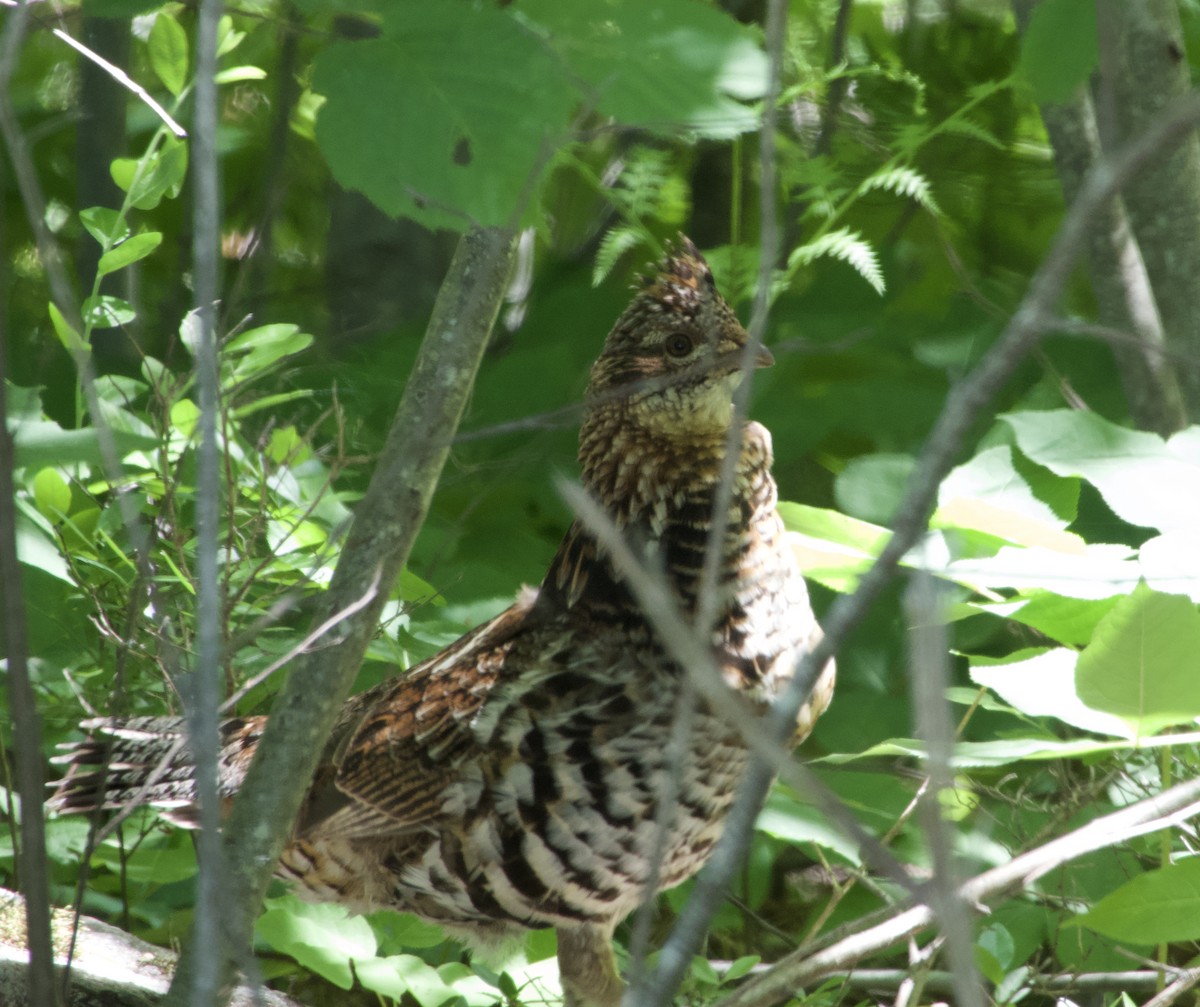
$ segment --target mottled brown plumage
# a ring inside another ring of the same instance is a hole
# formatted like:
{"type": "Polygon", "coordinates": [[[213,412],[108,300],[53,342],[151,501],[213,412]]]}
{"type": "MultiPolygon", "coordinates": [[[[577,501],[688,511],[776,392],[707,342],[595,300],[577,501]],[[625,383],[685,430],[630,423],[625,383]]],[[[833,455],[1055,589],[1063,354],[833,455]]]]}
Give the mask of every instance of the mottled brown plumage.
{"type": "MultiPolygon", "coordinates": [[[[564,989],[569,1004],[615,1007],[623,990],[610,953],[612,930],[654,887],[664,889],[696,873],[710,853],[748,758],[745,744],[714,709],[697,705],[679,779],[671,781],[667,752],[684,672],[668,658],[622,580],[578,521],[568,531],[539,589],[413,670],[352,699],[344,706],[278,871],[313,896],[363,907],[392,906],[434,920],[469,939],[497,940],[531,927],[556,927],[564,989]],[[658,843],[659,797],[668,794],[666,843],[658,843]]],[[[693,616],[746,336],[692,243],[683,240],[618,320],[592,370],[579,448],[583,483],[650,565],[665,572],[687,617],[693,616]]],[[[719,599],[708,638],[727,682],[761,707],[775,697],[819,632],[776,509],[769,434],[760,424],[744,423],[719,571],[719,599]]],[[[177,720],[89,721],[97,737],[79,744],[68,758],[77,765],[55,798],[64,811],[152,802],[185,824],[192,817],[192,785],[177,720]],[[109,757],[104,795],[95,765],[109,757]]],[[[224,795],[236,794],[265,722],[251,717],[225,724],[221,784],[224,795]]],[[[823,674],[796,727],[799,741],[828,703],[834,685],[832,664],[823,674]]]]}

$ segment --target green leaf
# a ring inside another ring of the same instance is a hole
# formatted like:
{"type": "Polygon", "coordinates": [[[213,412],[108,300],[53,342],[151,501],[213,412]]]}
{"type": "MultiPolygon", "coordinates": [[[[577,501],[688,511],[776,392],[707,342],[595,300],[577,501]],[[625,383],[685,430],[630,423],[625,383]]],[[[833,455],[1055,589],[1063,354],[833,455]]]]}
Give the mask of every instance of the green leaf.
{"type": "Polygon", "coordinates": [[[1146,583],[1153,588],[1166,594],[1185,594],[1194,602],[1200,603],[1200,532],[1190,529],[1176,529],[1146,541],[1139,550],[1139,563],[1146,583]]]}
{"type": "Polygon", "coordinates": [[[110,247],[126,239],[131,232],[129,225],[122,218],[118,211],[103,207],[92,207],[80,211],[79,216],[84,227],[101,245],[110,247]]]}
{"type": "Polygon", "coordinates": [[[779,511],[790,534],[789,538],[805,575],[835,590],[851,590],[861,573],[867,569],[886,543],[891,534],[888,529],[849,517],[832,510],[785,502],[779,505],[779,511]]]}
{"type": "Polygon", "coordinates": [[[57,544],[50,533],[23,513],[18,513],[15,524],[16,540],[16,552],[19,562],[33,569],[40,571],[68,584],[74,585],[74,580],[57,544]]]}
{"type": "Polygon", "coordinates": [[[328,903],[306,903],[289,894],[281,898],[266,900],[267,909],[256,923],[255,934],[276,950],[289,955],[306,968],[346,991],[354,985],[354,975],[351,965],[352,959],[374,959],[376,951],[376,938],[368,922],[360,916],[351,916],[345,907],[328,903]]]}
{"type": "Polygon", "coordinates": [[[223,14],[220,18],[218,24],[218,40],[216,56],[219,58],[236,49],[246,37],[246,32],[235,29],[232,18],[227,14],[223,14]]]}
{"type": "Polygon", "coordinates": [[[1136,735],[1122,718],[1089,708],[1076,693],[1075,675],[1078,653],[1063,647],[1041,652],[1023,651],[997,662],[979,658],[971,658],[970,678],[976,683],[988,687],[1013,707],[1030,716],[1055,718],[1079,728],[1103,735],[1128,738],[1136,735]]]}
{"type": "Polygon", "coordinates": [[[1092,641],[1080,656],[1076,671],[1076,689],[1081,700],[1091,708],[1120,716],[1140,735],[1154,734],[1168,726],[1181,725],[1200,717],[1200,616],[1191,600],[1175,595],[1161,594],[1142,584],[1118,603],[1098,625],[1092,641]]]}
{"type": "Polygon", "coordinates": [[[1081,645],[1090,642],[1098,623],[1118,601],[1118,597],[1091,600],[1066,597],[1051,591],[1035,590],[1010,601],[976,605],[979,609],[1029,626],[1052,639],[1064,644],[1081,645]]]}
{"type": "MultiPolygon", "coordinates": [[[[97,432],[93,427],[67,431],[52,421],[22,421],[13,428],[13,434],[17,466],[29,468],[51,465],[64,466],[79,463],[98,465],[103,461],[97,432]]],[[[159,442],[155,439],[114,429],[113,440],[120,458],[135,450],[154,448],[159,442]]]]}
{"type": "Polygon", "coordinates": [[[178,97],[185,87],[188,73],[189,49],[187,35],[182,27],[167,11],[159,10],[148,38],[148,49],[152,67],[162,83],[172,95],[178,97]]]}
{"type": "Polygon", "coordinates": [[[414,999],[423,1007],[438,1007],[457,995],[456,989],[446,983],[437,970],[416,956],[403,954],[380,958],[354,959],[354,974],[363,987],[398,1003],[404,1000],[406,994],[414,999]]]}
{"type": "Polygon", "coordinates": [[[529,213],[550,152],[564,136],[573,99],[557,61],[540,40],[494,5],[430,4],[413,0],[399,0],[390,7],[383,38],[331,44],[316,58],[312,87],[327,98],[317,117],[316,137],[336,179],[344,186],[360,191],[388,214],[408,216],[431,227],[508,226],[529,213]]]}
{"type": "Polygon", "coordinates": [[[252,329],[240,334],[227,342],[224,347],[225,354],[230,357],[236,356],[240,357],[233,369],[232,376],[238,382],[250,380],[262,375],[278,360],[303,351],[313,342],[313,336],[301,331],[298,325],[287,323],[277,323],[252,329]]]}
{"type": "Polygon", "coordinates": [[[75,329],[66,319],[54,303],[50,302],[47,307],[55,333],[64,347],[72,354],[88,354],[91,350],[90,344],[86,343],[75,329]]]}
{"type": "Polygon", "coordinates": [[[215,82],[220,85],[252,80],[261,80],[267,78],[267,73],[264,69],[250,65],[243,65],[228,68],[219,72],[215,75],[215,82]]]}
{"type": "Polygon", "coordinates": [[[136,313],[131,304],[117,297],[108,295],[100,295],[96,297],[88,297],[83,304],[83,315],[86,322],[94,329],[117,327],[133,321],[136,317],[136,313]]]}
{"type": "Polygon", "coordinates": [[[957,467],[947,476],[939,490],[938,506],[945,507],[957,498],[985,501],[997,508],[1061,529],[1075,518],[1079,487],[1079,480],[1058,477],[1042,466],[1033,464],[1013,452],[1007,444],[985,449],[969,461],[957,467]]]}
{"type": "Polygon", "coordinates": [[[762,98],[767,84],[767,59],[753,34],[722,11],[698,0],[610,0],[602,4],[565,0],[522,0],[519,11],[546,31],[549,44],[560,55],[570,72],[568,79],[582,81],[584,106],[622,123],[669,136],[682,130],[711,138],[728,138],[759,128],[758,112],[738,101],[762,98]]]}
{"type": "Polygon", "coordinates": [[[117,271],[149,255],[161,244],[163,237],[161,233],[151,231],[132,236],[102,256],[97,267],[99,275],[103,276],[117,271]]]}
{"type": "Polygon", "coordinates": [[[1200,453],[1195,446],[1196,428],[1184,431],[1165,441],[1156,434],[1122,428],[1103,419],[1093,413],[1071,410],[1006,414],[1000,418],[1014,431],[1019,449],[1032,460],[1061,476],[1079,476],[1093,484],[1116,515],[1135,525],[1165,530],[1195,527],[1195,501],[1200,498],[1200,453]]]}
{"type": "Polygon", "coordinates": [[[1018,72],[1031,86],[1038,103],[1064,102],[1072,96],[1097,66],[1098,56],[1096,6],[1093,0],[1042,0],[1035,7],[1021,45],[1018,72]]]}
{"type": "Polygon", "coordinates": [[[948,564],[944,573],[957,581],[977,588],[1004,589],[1010,588],[1023,591],[1046,590],[1066,597],[1093,600],[1105,599],[1131,591],[1141,580],[1141,571],[1129,547],[1102,544],[1086,546],[1082,554],[1076,549],[1065,551],[1035,546],[1021,548],[1010,546],[1002,547],[994,556],[959,559],[948,564]]]}
{"type": "Polygon", "coordinates": [[[1192,857],[1178,863],[1137,875],[1102,899],[1089,911],[1074,918],[1071,923],[1086,927],[1121,941],[1142,945],[1200,940],[1200,859],[1192,857]]]}
{"type": "Polygon", "coordinates": [[[835,501],[840,509],[857,518],[884,526],[890,521],[902,496],[915,463],[909,454],[874,454],[855,457],[849,461],[838,475],[834,487],[835,501]]]}
{"type": "Polygon", "coordinates": [[[32,486],[36,505],[41,513],[54,523],[58,523],[69,513],[71,504],[71,489],[58,470],[52,467],[47,467],[40,470],[34,478],[32,486]]]}
{"type": "Polygon", "coordinates": [[[867,178],[860,187],[860,191],[864,194],[873,190],[883,190],[912,199],[935,215],[940,215],[941,211],[932,194],[932,188],[926,176],[909,167],[897,166],[879,172],[867,178]]]}
{"type": "Polygon", "coordinates": [[[186,175],[188,159],[186,142],[173,138],[167,138],[158,152],[143,159],[115,159],[110,166],[110,173],[118,186],[129,194],[132,205],[139,209],[148,210],[155,208],[164,196],[175,197],[180,190],[186,175]]]}

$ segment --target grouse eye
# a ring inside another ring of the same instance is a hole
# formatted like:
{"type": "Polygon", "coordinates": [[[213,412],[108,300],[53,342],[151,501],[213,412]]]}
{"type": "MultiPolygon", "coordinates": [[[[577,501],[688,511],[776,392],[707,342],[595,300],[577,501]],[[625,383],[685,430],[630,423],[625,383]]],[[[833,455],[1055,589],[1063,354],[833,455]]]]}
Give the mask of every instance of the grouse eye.
{"type": "Polygon", "coordinates": [[[668,336],[665,342],[665,348],[668,354],[674,357],[680,358],[686,356],[692,351],[694,343],[691,337],[685,333],[677,332],[668,336]]]}

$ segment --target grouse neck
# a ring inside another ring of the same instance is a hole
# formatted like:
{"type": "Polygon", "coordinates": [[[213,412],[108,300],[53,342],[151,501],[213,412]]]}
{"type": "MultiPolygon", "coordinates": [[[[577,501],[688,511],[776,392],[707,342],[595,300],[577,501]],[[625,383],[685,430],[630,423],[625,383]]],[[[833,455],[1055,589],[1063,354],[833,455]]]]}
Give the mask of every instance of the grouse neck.
{"type": "MultiPolygon", "coordinates": [[[[590,409],[581,428],[579,457],[582,482],[620,526],[635,521],[665,517],[664,512],[695,504],[698,497],[707,497],[720,481],[729,440],[729,429],[707,430],[676,429],[668,433],[646,424],[631,423],[618,407],[590,409]]],[[[756,422],[744,422],[741,431],[741,450],[734,471],[733,494],[735,501],[746,494],[755,495],[754,485],[770,477],[771,448],[769,431],[756,422]]]]}

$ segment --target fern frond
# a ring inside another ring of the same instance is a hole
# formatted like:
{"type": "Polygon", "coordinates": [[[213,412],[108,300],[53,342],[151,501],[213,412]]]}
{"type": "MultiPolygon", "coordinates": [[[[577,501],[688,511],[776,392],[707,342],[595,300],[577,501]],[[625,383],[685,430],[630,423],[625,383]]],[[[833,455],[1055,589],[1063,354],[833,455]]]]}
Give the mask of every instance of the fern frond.
{"type": "Polygon", "coordinates": [[[644,234],[635,228],[625,225],[615,225],[605,234],[600,243],[597,253],[592,275],[593,286],[599,286],[607,277],[623,254],[642,242],[644,234]]]}
{"type": "Polygon", "coordinates": [[[864,193],[874,190],[881,190],[912,199],[935,215],[940,215],[940,209],[933,196],[931,186],[927,178],[921,173],[909,167],[899,166],[883,170],[865,180],[860,191],[864,193]]]}
{"type": "Polygon", "coordinates": [[[940,127],[941,131],[968,137],[981,141],[999,150],[1007,149],[1005,145],[990,131],[973,120],[965,116],[956,116],[945,121],[940,127]]]}
{"type": "Polygon", "coordinates": [[[831,257],[848,263],[881,295],[886,291],[885,281],[874,249],[858,233],[845,229],[839,229],[795,249],[789,256],[788,265],[790,272],[823,256],[831,257]]]}

